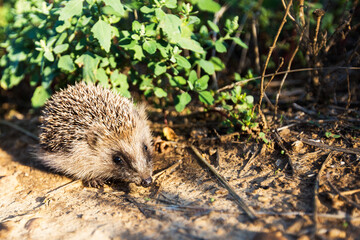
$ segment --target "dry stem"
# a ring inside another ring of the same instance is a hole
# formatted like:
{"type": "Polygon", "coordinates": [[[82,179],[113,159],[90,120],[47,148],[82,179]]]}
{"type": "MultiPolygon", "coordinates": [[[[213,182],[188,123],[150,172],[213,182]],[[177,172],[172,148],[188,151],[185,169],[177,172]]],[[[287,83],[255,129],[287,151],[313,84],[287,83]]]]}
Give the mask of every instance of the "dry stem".
{"type": "Polygon", "coordinates": [[[327,157],[325,161],[322,164],[318,174],[317,175],[315,183],[314,192],[314,213],[313,217],[314,223],[314,232],[315,236],[317,234],[318,218],[318,213],[317,215],[319,199],[318,198],[320,182],[321,179],[320,178],[323,170],[328,162],[332,157],[332,152],[330,152],[327,157]]]}
{"type": "Polygon", "coordinates": [[[302,27],[304,28],[305,24],[306,24],[304,16],[304,0],[300,0],[299,3],[299,16],[302,27]]]}
{"type": "Polygon", "coordinates": [[[287,70],[281,81],[281,82],[278,93],[277,92],[275,106],[274,117],[277,116],[278,102],[281,91],[281,90],[289,72],[290,71],[293,60],[297,53],[299,49],[300,44],[301,44],[305,29],[303,27],[303,29],[300,36],[299,41],[296,48],[293,53],[289,61],[288,65],[287,70]]]}
{"type": "Polygon", "coordinates": [[[325,175],[327,176],[327,181],[332,189],[338,194],[340,198],[341,198],[346,202],[351,205],[352,205],[357,208],[360,209],[360,205],[357,203],[353,201],[340,192],[330,181],[329,178],[329,174],[325,175]]]}
{"type": "Polygon", "coordinates": [[[254,213],[245,203],[235,191],[221,175],[217,172],[215,168],[210,165],[202,156],[198,150],[192,145],[189,146],[198,158],[218,179],[224,187],[228,190],[230,194],[234,199],[237,204],[247,215],[251,220],[256,220],[257,218],[254,213]]]}
{"type": "Polygon", "coordinates": [[[264,96],[264,90],[265,92],[264,85],[264,80],[267,67],[268,64],[273,51],[276,46],[277,41],[280,34],[285,23],[286,23],[286,19],[289,13],[289,11],[293,1],[291,0],[290,0],[285,13],[282,21],[279,28],[272,45],[269,50],[266,61],[264,65],[263,71],[261,77],[260,96],[258,107],[258,110],[263,122],[265,130],[267,127],[267,125],[265,117],[262,112],[261,109],[262,100],[264,96]]]}
{"type": "MultiPolygon", "coordinates": [[[[287,71],[282,71],[275,74],[275,76],[278,75],[282,75],[288,73],[293,73],[309,71],[323,70],[334,69],[332,70],[340,69],[359,70],[360,70],[360,67],[319,67],[317,68],[308,68],[294,69],[290,71],[286,70],[287,71]]],[[[241,86],[251,81],[252,81],[263,78],[262,77],[262,76],[258,76],[260,77],[256,77],[248,79],[234,83],[231,84],[223,87],[219,89],[216,91],[217,93],[230,89],[234,88],[236,86],[241,86]]],[[[268,74],[264,75],[264,77],[270,77],[274,75],[274,73],[270,73],[272,74],[268,74]]]]}

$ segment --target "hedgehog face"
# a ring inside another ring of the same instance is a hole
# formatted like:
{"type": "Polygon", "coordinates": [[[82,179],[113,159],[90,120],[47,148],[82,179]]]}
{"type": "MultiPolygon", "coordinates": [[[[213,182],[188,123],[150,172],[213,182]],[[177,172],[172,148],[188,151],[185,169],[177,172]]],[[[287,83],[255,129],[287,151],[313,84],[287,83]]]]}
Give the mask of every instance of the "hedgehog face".
{"type": "Polygon", "coordinates": [[[113,172],[114,178],[118,178],[124,180],[130,181],[142,186],[147,187],[152,183],[152,160],[151,143],[145,140],[138,142],[133,141],[129,142],[125,140],[120,142],[121,146],[118,150],[113,149],[113,153],[109,156],[114,164],[113,172]]]}
{"type": "Polygon", "coordinates": [[[152,138],[149,128],[145,121],[138,121],[130,133],[120,135],[106,134],[105,133],[99,134],[95,132],[88,133],[87,143],[91,152],[89,160],[95,162],[99,162],[103,163],[98,167],[102,168],[102,171],[98,171],[102,175],[95,178],[112,178],[136,183],[145,187],[149,186],[152,182],[152,162],[153,148],[151,140],[152,138]]]}

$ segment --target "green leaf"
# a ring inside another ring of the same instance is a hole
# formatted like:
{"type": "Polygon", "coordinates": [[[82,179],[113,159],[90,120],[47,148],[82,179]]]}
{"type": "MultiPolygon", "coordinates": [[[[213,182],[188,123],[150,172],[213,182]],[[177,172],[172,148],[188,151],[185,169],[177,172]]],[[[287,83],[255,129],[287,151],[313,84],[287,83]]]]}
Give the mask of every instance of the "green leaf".
{"type": "Polygon", "coordinates": [[[192,70],[189,75],[188,83],[191,91],[192,90],[194,89],[194,86],[197,80],[198,80],[196,72],[193,70],[192,70]]]}
{"type": "Polygon", "coordinates": [[[215,71],[221,71],[225,69],[225,65],[220,58],[216,57],[211,57],[211,59],[209,61],[213,63],[215,71]]]}
{"type": "Polygon", "coordinates": [[[162,98],[167,96],[167,93],[161,88],[156,87],[154,92],[155,94],[158,98],[162,98]]]}
{"type": "Polygon", "coordinates": [[[75,62],[81,67],[83,68],[83,78],[86,83],[95,83],[96,81],[95,72],[100,61],[101,60],[97,57],[96,57],[91,53],[87,52],[79,57],[75,62]]]}
{"type": "Polygon", "coordinates": [[[222,53],[226,52],[227,50],[225,43],[221,40],[219,40],[215,42],[215,48],[217,52],[222,53]]]}
{"type": "Polygon", "coordinates": [[[124,38],[120,40],[118,44],[125,49],[133,49],[137,42],[129,38],[124,38]]]}
{"type": "Polygon", "coordinates": [[[212,0],[199,0],[198,3],[198,5],[200,9],[201,10],[210,12],[215,13],[220,10],[221,7],[220,4],[212,0]]]}
{"type": "Polygon", "coordinates": [[[114,90],[122,95],[122,96],[130,98],[131,96],[129,90],[128,92],[129,85],[127,81],[127,76],[124,74],[118,72],[118,70],[115,70],[111,75],[110,80],[111,78],[111,83],[113,87],[114,90]]]}
{"type": "Polygon", "coordinates": [[[175,77],[169,79],[169,82],[172,87],[177,87],[182,85],[186,85],[186,81],[183,77],[179,76],[175,76],[175,77]]]}
{"type": "Polygon", "coordinates": [[[134,50],[135,51],[134,58],[141,61],[143,57],[145,57],[145,55],[143,53],[142,49],[140,45],[135,45],[132,50],[134,50]]]}
{"type": "Polygon", "coordinates": [[[155,16],[160,20],[158,21],[163,21],[166,16],[166,13],[165,12],[160,9],[162,8],[156,8],[155,11],[155,16]]]}
{"type": "Polygon", "coordinates": [[[55,28],[56,32],[61,33],[65,31],[67,29],[71,27],[71,25],[70,21],[66,21],[61,25],[60,25],[55,28]]]}
{"type": "Polygon", "coordinates": [[[63,55],[65,56],[61,56],[58,63],[58,67],[63,70],[67,72],[73,72],[75,69],[75,65],[74,67],[73,59],[69,56],[71,55],[63,55]]]}
{"type": "Polygon", "coordinates": [[[254,97],[250,95],[249,95],[245,97],[245,100],[247,104],[253,104],[254,102],[254,97]]]}
{"type": "Polygon", "coordinates": [[[112,7],[120,16],[124,16],[125,12],[124,8],[121,2],[119,1],[121,0],[104,0],[105,4],[112,7]]]}
{"type": "Polygon", "coordinates": [[[167,68],[165,64],[166,63],[162,63],[160,62],[155,64],[155,69],[154,71],[155,75],[159,76],[160,75],[166,72],[167,68]]]}
{"type": "Polygon", "coordinates": [[[94,37],[97,38],[100,44],[105,50],[107,52],[109,52],[111,43],[111,34],[112,30],[111,25],[99,19],[91,29],[91,30],[94,34],[94,37]]]}
{"type": "Polygon", "coordinates": [[[199,92],[199,100],[204,103],[208,105],[212,105],[214,103],[214,99],[212,95],[209,91],[203,91],[199,92]]]}
{"type": "Polygon", "coordinates": [[[140,32],[142,24],[135,20],[135,21],[132,22],[132,31],[135,32],[140,32]]]}
{"type": "Polygon", "coordinates": [[[328,138],[339,138],[342,136],[335,134],[334,134],[330,132],[325,132],[325,136],[328,138]]]}
{"type": "Polygon", "coordinates": [[[231,39],[237,44],[242,47],[246,49],[248,49],[248,47],[240,38],[234,37],[231,39]]]}
{"type": "Polygon", "coordinates": [[[203,76],[199,79],[197,80],[196,84],[196,88],[199,90],[203,90],[207,89],[208,85],[209,77],[208,75],[205,75],[203,76]]]}
{"type": "Polygon", "coordinates": [[[167,14],[161,19],[160,20],[160,25],[159,23],[160,28],[162,28],[164,32],[170,40],[171,41],[175,43],[177,43],[179,40],[181,36],[181,30],[180,32],[182,22],[181,22],[180,18],[175,15],[171,14],[167,14]]]}
{"type": "Polygon", "coordinates": [[[214,72],[215,71],[213,63],[209,61],[207,61],[203,59],[202,58],[199,62],[200,67],[204,70],[207,74],[212,75],[214,72]]]}
{"type": "Polygon", "coordinates": [[[155,53],[157,48],[156,45],[156,41],[152,40],[148,40],[150,41],[145,41],[143,44],[143,49],[150,54],[154,54],[155,53]]]}
{"type": "Polygon", "coordinates": [[[21,74],[19,77],[16,73],[16,69],[15,69],[11,66],[7,68],[3,71],[2,79],[1,77],[0,84],[1,88],[5,89],[10,89],[15,86],[19,84],[23,79],[24,78],[24,74],[21,74]]]}
{"type": "Polygon", "coordinates": [[[65,21],[73,17],[73,16],[77,16],[81,15],[83,6],[83,0],[69,0],[71,1],[67,2],[64,8],[61,8],[60,13],[59,20],[61,21],[65,21]]]}
{"type": "Polygon", "coordinates": [[[95,74],[97,80],[99,81],[100,85],[105,86],[103,87],[109,88],[109,86],[108,79],[109,79],[104,69],[102,68],[98,68],[96,72],[96,76],[95,74]]]}
{"type": "Polygon", "coordinates": [[[189,61],[184,57],[180,55],[176,55],[173,57],[175,57],[177,64],[185,69],[190,69],[191,67],[191,65],[189,61]]]}
{"type": "Polygon", "coordinates": [[[214,32],[219,33],[220,31],[217,25],[211,21],[209,19],[207,22],[210,27],[214,32]]]}
{"type": "Polygon", "coordinates": [[[44,56],[48,61],[53,62],[54,61],[54,57],[52,52],[48,49],[45,49],[44,54],[44,56]]]}
{"type": "Polygon", "coordinates": [[[165,6],[168,8],[172,9],[177,7],[177,0],[165,0],[165,6]]]}
{"type": "Polygon", "coordinates": [[[176,96],[176,100],[177,102],[175,106],[175,109],[179,112],[183,111],[188,103],[190,103],[191,99],[191,96],[186,92],[185,92],[181,94],[176,96]]]}
{"type": "Polygon", "coordinates": [[[189,16],[189,18],[188,25],[195,24],[195,25],[200,23],[201,21],[198,17],[194,16],[189,16]]]}
{"type": "Polygon", "coordinates": [[[32,106],[35,108],[37,108],[43,106],[46,101],[51,95],[50,90],[48,89],[46,89],[42,86],[38,86],[35,90],[31,99],[32,106]]]}
{"type": "Polygon", "coordinates": [[[181,48],[186,49],[199,53],[205,53],[204,49],[202,47],[199,42],[196,41],[191,39],[185,38],[180,38],[180,41],[179,39],[178,44],[181,48]]]}
{"type": "Polygon", "coordinates": [[[140,9],[141,12],[145,13],[145,14],[154,12],[154,9],[152,8],[150,8],[146,6],[142,6],[140,9]]]}
{"type": "Polygon", "coordinates": [[[67,50],[69,46],[69,44],[59,44],[61,45],[57,45],[53,50],[55,54],[59,54],[67,50]]]}
{"type": "Polygon", "coordinates": [[[66,39],[68,35],[67,36],[67,32],[62,32],[64,33],[60,34],[60,36],[56,42],[55,45],[56,46],[63,44],[64,40],[66,39]]]}
{"type": "Polygon", "coordinates": [[[269,141],[266,137],[265,133],[261,132],[259,134],[259,138],[261,138],[267,145],[269,142],[269,141]]]}
{"type": "Polygon", "coordinates": [[[53,68],[49,66],[46,66],[41,73],[42,78],[41,85],[42,86],[46,89],[48,89],[50,86],[54,78],[55,74],[54,75],[55,68],[53,68]]]}

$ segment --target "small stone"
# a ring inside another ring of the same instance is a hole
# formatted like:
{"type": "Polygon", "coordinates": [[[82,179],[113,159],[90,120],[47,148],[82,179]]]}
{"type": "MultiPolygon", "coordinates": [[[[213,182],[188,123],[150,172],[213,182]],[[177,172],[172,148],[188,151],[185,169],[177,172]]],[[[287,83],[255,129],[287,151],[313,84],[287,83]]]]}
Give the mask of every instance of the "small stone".
{"type": "Polygon", "coordinates": [[[296,239],[299,240],[310,240],[310,237],[306,235],[303,235],[298,238],[296,239]]]}
{"type": "Polygon", "coordinates": [[[287,228],[286,232],[289,233],[294,234],[298,233],[301,229],[303,225],[303,221],[301,220],[294,222],[292,225],[287,228]]]}
{"type": "Polygon", "coordinates": [[[292,144],[292,147],[293,151],[298,152],[303,148],[303,144],[302,141],[298,141],[300,140],[296,141],[292,144]]]}
{"type": "Polygon", "coordinates": [[[343,231],[339,229],[333,229],[329,230],[328,234],[329,238],[336,239],[342,239],[346,238],[346,232],[343,231]]]}
{"type": "Polygon", "coordinates": [[[169,141],[175,141],[179,138],[178,137],[172,128],[168,127],[164,127],[163,130],[163,134],[165,138],[169,141]]]}

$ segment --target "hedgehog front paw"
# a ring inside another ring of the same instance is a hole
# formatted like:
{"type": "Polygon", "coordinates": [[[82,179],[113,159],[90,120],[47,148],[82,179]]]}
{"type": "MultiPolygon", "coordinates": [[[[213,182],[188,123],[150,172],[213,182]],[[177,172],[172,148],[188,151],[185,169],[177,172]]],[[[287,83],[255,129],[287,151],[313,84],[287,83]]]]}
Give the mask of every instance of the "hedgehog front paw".
{"type": "Polygon", "coordinates": [[[105,182],[104,180],[100,179],[92,179],[90,180],[83,180],[83,185],[86,187],[101,188],[104,186],[105,182]]]}

